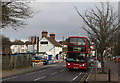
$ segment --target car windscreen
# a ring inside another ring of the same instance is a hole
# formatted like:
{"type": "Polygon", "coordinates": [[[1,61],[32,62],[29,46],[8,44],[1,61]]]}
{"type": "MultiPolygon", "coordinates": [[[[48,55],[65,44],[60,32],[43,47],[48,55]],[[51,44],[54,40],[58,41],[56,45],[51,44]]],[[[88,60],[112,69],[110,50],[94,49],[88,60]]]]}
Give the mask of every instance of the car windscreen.
{"type": "Polygon", "coordinates": [[[93,57],[90,57],[90,59],[93,59],[93,57]]]}
{"type": "Polygon", "coordinates": [[[120,56],[116,56],[116,58],[120,58],[120,56]]]}
{"type": "Polygon", "coordinates": [[[43,58],[41,57],[32,57],[32,60],[43,60],[43,58]]]}

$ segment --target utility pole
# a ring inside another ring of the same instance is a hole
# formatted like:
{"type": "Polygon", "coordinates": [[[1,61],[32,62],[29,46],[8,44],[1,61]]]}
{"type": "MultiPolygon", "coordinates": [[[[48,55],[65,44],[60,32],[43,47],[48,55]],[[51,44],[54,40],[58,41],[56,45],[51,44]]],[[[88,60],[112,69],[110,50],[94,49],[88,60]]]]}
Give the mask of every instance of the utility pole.
{"type": "Polygon", "coordinates": [[[64,35],[63,37],[63,61],[64,59],[64,35]]]}
{"type": "Polygon", "coordinates": [[[96,82],[97,72],[97,46],[96,44],[95,53],[96,58],[95,63],[95,80],[96,82]]]}
{"type": "Polygon", "coordinates": [[[33,47],[32,49],[33,51],[33,55],[34,53],[34,38],[33,40],[34,37],[32,35],[31,39],[31,43],[33,47]]]}

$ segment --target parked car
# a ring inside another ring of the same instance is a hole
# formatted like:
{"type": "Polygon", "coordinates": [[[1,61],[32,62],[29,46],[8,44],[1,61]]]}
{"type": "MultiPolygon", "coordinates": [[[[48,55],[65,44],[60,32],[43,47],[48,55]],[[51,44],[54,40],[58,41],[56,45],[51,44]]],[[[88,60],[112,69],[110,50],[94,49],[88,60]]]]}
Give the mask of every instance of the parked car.
{"type": "Polygon", "coordinates": [[[47,59],[45,58],[43,58],[43,65],[47,65],[47,59]]]}
{"type": "Polygon", "coordinates": [[[90,57],[90,64],[93,64],[94,63],[94,59],[91,55],[90,57]]]}
{"type": "Polygon", "coordinates": [[[120,56],[116,56],[115,59],[116,62],[120,62],[120,56]]]}
{"type": "MultiPolygon", "coordinates": [[[[101,57],[97,57],[97,60],[101,60],[101,57]]],[[[94,57],[94,60],[96,60],[96,57],[94,57]]]]}
{"type": "Polygon", "coordinates": [[[32,62],[43,62],[43,58],[39,56],[33,56],[32,59],[31,63],[32,62]]]}

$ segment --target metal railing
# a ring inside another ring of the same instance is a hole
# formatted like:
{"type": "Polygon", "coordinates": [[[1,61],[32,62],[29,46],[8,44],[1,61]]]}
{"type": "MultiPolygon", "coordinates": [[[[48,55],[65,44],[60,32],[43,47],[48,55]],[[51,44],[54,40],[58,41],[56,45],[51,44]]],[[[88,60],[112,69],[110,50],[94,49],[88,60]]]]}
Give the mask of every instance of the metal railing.
{"type": "Polygon", "coordinates": [[[15,69],[22,68],[26,67],[31,66],[31,55],[29,54],[25,55],[14,55],[16,56],[8,55],[2,56],[2,70],[8,70],[15,69]]]}

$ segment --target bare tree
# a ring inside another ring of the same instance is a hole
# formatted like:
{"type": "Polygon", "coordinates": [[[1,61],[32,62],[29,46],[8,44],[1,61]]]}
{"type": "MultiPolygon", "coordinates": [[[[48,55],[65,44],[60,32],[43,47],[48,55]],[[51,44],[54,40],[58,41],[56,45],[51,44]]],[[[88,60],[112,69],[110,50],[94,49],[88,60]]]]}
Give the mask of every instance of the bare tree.
{"type": "Polygon", "coordinates": [[[2,49],[3,53],[7,53],[7,55],[10,51],[9,47],[10,47],[11,42],[9,38],[2,35],[1,34],[2,42],[2,49]]]}
{"type": "Polygon", "coordinates": [[[102,72],[104,72],[104,68],[103,53],[104,51],[107,46],[111,45],[113,44],[111,44],[116,35],[117,30],[119,29],[118,24],[119,24],[117,20],[118,17],[115,12],[114,12],[112,7],[109,2],[105,3],[102,3],[101,1],[101,8],[98,8],[97,5],[95,9],[90,9],[89,11],[87,10],[84,15],[81,14],[76,7],[75,5],[75,8],[76,10],[79,15],[83,20],[83,21],[85,24],[85,26],[81,28],[83,28],[88,34],[88,37],[90,37],[90,39],[91,39],[100,47],[98,48],[100,53],[101,53],[101,60],[102,68],[102,72]]]}
{"type": "Polygon", "coordinates": [[[17,26],[22,27],[24,25],[26,25],[26,21],[25,23],[26,19],[33,17],[31,16],[33,16],[33,12],[31,8],[29,7],[27,2],[2,2],[2,28],[12,27],[13,29],[14,27],[15,31],[17,26]]]}

